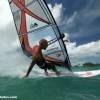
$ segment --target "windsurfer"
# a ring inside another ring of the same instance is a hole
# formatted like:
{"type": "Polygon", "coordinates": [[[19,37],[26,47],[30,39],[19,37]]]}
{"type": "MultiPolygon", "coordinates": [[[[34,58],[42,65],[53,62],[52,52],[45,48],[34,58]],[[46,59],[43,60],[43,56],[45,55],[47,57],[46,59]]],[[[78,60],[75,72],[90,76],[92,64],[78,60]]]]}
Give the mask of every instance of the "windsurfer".
{"type": "Polygon", "coordinates": [[[44,69],[46,75],[49,75],[47,70],[50,69],[48,70],[52,69],[56,74],[56,75],[60,75],[60,74],[59,70],[58,72],[55,66],[56,65],[62,66],[61,65],[64,63],[60,61],[56,61],[56,60],[49,57],[43,57],[42,50],[46,50],[46,49],[48,46],[48,41],[45,39],[43,39],[39,41],[39,45],[35,45],[32,49],[32,58],[33,58],[31,63],[26,74],[23,78],[29,77],[28,76],[32,69],[35,64],[36,64],[42,69],[44,69]]]}

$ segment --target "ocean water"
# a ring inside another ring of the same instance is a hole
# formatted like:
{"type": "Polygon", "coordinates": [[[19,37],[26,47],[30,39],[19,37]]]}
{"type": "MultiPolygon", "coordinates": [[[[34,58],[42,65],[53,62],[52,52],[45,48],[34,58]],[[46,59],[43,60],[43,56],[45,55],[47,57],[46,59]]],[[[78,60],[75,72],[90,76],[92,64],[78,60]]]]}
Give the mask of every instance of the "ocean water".
{"type": "Polygon", "coordinates": [[[85,78],[72,76],[54,77],[43,77],[41,76],[35,77],[31,75],[32,76],[26,79],[23,79],[19,77],[8,76],[4,76],[0,77],[0,96],[17,96],[17,100],[100,100],[100,75],[92,76],[94,77],[89,77],[85,78]]]}

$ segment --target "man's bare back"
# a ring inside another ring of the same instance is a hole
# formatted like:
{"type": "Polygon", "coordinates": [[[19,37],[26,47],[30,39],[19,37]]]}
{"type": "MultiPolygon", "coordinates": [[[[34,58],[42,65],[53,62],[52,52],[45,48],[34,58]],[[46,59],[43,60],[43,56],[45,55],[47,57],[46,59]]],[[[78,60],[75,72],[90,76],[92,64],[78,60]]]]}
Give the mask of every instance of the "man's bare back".
{"type": "Polygon", "coordinates": [[[43,58],[41,48],[40,50],[40,46],[36,45],[32,48],[32,57],[35,59],[39,60],[43,58]]]}

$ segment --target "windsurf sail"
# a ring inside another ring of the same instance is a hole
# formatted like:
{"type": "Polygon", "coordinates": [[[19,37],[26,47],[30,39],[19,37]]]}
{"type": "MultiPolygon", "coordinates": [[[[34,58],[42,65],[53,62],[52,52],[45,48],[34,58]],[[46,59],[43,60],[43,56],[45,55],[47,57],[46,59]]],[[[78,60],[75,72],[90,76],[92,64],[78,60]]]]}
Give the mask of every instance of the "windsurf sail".
{"type": "Polygon", "coordinates": [[[52,15],[49,9],[45,0],[8,0],[11,8],[11,10],[13,17],[17,32],[20,39],[20,41],[22,48],[23,52],[27,55],[27,54],[30,55],[25,49],[24,45],[22,43],[21,37],[22,35],[26,35],[28,37],[28,41],[31,48],[32,47],[37,44],[42,39],[47,39],[49,41],[49,45],[47,49],[48,50],[43,51],[44,56],[47,56],[58,60],[61,61],[65,62],[65,65],[61,67],[65,67],[71,70],[71,64],[67,51],[66,47],[63,40],[62,35],[52,15]]]}

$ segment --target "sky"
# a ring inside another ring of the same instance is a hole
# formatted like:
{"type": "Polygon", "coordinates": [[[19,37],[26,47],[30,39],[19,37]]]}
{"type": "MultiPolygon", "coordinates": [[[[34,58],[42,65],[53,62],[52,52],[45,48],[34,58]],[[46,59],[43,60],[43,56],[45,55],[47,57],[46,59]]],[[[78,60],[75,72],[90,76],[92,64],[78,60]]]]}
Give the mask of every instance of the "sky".
{"type": "Polygon", "coordinates": [[[79,44],[84,44],[89,42],[96,41],[100,39],[100,27],[99,29],[100,23],[100,1],[98,0],[45,0],[49,3],[53,5],[52,7],[56,6],[59,5],[60,10],[59,14],[60,12],[60,19],[59,17],[60,21],[59,24],[63,24],[63,27],[60,28],[65,32],[68,32],[70,36],[71,40],[72,41],[76,41],[78,45],[79,44]],[[56,5],[55,4],[56,2],[56,5]]]}
{"type": "MultiPolygon", "coordinates": [[[[87,62],[100,63],[99,58],[100,60],[100,27],[99,29],[100,23],[100,1],[98,0],[46,0],[49,7],[61,31],[61,32],[65,33],[67,37],[66,38],[70,39],[71,42],[70,43],[66,43],[66,46],[68,50],[68,53],[71,59],[71,61],[73,64],[77,64],[87,62]]],[[[11,44],[10,48],[8,49],[12,49],[12,51],[18,48],[18,39],[13,38],[16,36],[12,33],[15,33],[16,35],[16,30],[13,21],[13,19],[8,2],[7,0],[0,0],[0,9],[3,9],[1,10],[0,23],[0,43],[2,43],[1,48],[0,46],[0,51],[7,51],[9,46],[8,45],[7,43],[11,44]]]]}

